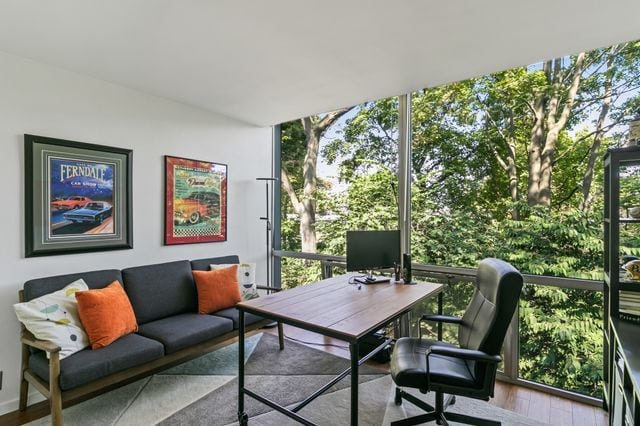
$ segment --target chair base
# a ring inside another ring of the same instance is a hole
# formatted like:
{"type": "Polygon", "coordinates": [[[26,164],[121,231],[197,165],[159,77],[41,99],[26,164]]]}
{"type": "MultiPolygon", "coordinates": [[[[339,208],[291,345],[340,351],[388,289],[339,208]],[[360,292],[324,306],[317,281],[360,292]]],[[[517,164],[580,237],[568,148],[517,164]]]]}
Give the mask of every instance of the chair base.
{"type": "Polygon", "coordinates": [[[450,395],[445,402],[444,398],[444,394],[440,392],[436,392],[436,408],[399,388],[396,388],[395,401],[395,405],[401,405],[403,399],[428,412],[427,413],[409,418],[391,422],[391,426],[411,426],[434,421],[439,425],[449,425],[448,421],[479,426],[500,426],[501,422],[466,415],[458,413],[446,412],[446,408],[455,404],[455,396],[450,395]]]}

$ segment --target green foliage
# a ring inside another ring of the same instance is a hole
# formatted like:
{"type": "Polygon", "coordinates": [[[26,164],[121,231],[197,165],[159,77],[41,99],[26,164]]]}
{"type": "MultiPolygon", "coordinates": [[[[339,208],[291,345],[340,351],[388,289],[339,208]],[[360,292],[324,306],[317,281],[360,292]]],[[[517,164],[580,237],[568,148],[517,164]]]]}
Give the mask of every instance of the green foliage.
{"type": "Polygon", "coordinates": [[[520,304],[520,375],[524,378],[595,396],[601,395],[601,386],[603,358],[602,339],[602,294],[583,290],[558,288],[535,285],[526,285],[520,304]]]}
{"type": "Polygon", "coordinates": [[[316,261],[309,261],[301,259],[289,258],[283,258],[281,266],[282,268],[282,274],[281,287],[287,289],[294,288],[298,286],[307,283],[315,282],[321,279],[321,271],[320,262],[316,261]]]}

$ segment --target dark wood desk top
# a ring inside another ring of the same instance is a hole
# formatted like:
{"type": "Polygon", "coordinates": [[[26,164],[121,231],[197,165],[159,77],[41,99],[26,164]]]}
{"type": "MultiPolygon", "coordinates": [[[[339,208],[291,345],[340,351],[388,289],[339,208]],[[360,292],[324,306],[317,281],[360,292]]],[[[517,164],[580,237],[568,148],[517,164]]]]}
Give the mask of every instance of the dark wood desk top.
{"type": "Polygon", "coordinates": [[[362,285],[358,290],[358,285],[347,283],[351,274],[327,279],[240,303],[236,306],[243,311],[256,314],[346,341],[353,342],[380,327],[399,315],[409,310],[423,299],[441,292],[443,285],[432,283],[419,283],[415,285],[408,285],[389,283],[362,285]]]}

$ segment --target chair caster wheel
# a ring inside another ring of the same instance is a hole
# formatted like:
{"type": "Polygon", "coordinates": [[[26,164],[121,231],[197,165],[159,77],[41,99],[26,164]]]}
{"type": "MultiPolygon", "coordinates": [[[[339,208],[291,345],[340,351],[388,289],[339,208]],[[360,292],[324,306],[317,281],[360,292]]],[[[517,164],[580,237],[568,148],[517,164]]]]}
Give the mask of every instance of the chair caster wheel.
{"type": "Polygon", "coordinates": [[[245,413],[239,413],[238,416],[238,420],[240,425],[243,426],[247,426],[248,424],[248,415],[245,413]]]}
{"type": "Polygon", "coordinates": [[[396,388],[395,392],[395,396],[394,401],[396,406],[398,406],[402,405],[402,403],[401,390],[398,388],[396,388]]]}

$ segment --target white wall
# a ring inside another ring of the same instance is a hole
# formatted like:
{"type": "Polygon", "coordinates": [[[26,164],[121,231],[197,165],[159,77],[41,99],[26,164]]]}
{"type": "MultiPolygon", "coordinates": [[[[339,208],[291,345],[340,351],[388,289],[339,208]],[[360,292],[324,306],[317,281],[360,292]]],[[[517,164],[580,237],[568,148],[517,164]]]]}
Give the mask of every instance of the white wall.
{"type": "Polygon", "coordinates": [[[271,128],[259,128],[201,110],[0,52],[0,202],[0,343],[0,368],[4,373],[4,381],[0,396],[0,414],[17,408],[20,361],[19,328],[12,306],[24,281],[31,278],[96,269],[117,268],[165,261],[231,254],[239,254],[242,260],[258,262],[258,280],[265,275],[263,237],[265,224],[258,219],[264,212],[264,185],[255,181],[256,177],[271,176],[271,128]],[[24,174],[23,137],[25,133],[133,149],[133,205],[134,249],[24,259],[24,174]],[[165,154],[228,164],[228,241],[221,243],[163,246],[164,178],[163,158],[165,154]]]}

